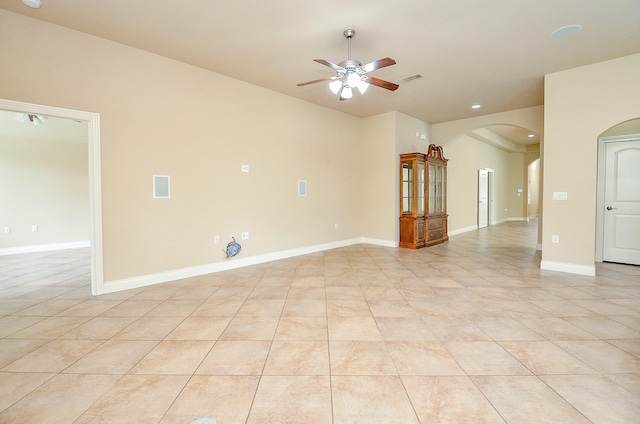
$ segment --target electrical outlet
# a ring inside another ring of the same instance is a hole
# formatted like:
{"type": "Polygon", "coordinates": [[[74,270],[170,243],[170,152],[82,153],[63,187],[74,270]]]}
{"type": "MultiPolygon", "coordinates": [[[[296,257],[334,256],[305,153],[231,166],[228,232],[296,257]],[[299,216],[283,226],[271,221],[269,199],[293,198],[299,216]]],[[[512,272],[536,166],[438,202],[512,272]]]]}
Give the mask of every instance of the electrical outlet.
{"type": "Polygon", "coordinates": [[[4,229],[4,233],[6,234],[10,234],[11,232],[11,227],[5,227],[4,229]]]}
{"type": "Polygon", "coordinates": [[[559,235],[552,235],[552,243],[556,244],[559,243],[559,235]]]}
{"type": "Polygon", "coordinates": [[[38,225],[32,225],[31,229],[33,233],[34,232],[38,232],[38,225]]]}
{"type": "Polygon", "coordinates": [[[244,164],[241,166],[242,172],[247,173],[249,172],[249,165],[244,164]]]}
{"type": "Polygon", "coordinates": [[[219,235],[215,235],[214,238],[214,244],[218,244],[220,243],[220,239],[219,235]]]}
{"type": "Polygon", "coordinates": [[[339,224],[337,223],[334,224],[334,228],[336,231],[339,227],[339,224]]]}
{"type": "Polygon", "coordinates": [[[249,239],[249,232],[243,232],[242,235],[242,239],[245,240],[249,239]]]}

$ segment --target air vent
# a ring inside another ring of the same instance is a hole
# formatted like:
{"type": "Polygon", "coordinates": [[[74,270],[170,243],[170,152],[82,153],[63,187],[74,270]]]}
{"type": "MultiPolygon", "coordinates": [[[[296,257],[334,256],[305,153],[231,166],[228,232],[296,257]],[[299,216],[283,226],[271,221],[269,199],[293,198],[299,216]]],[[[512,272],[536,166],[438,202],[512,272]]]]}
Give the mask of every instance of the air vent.
{"type": "Polygon", "coordinates": [[[402,79],[402,81],[407,82],[421,78],[422,78],[422,75],[420,74],[415,74],[413,75],[412,75],[402,79]]]}
{"type": "Polygon", "coordinates": [[[153,175],[153,198],[157,199],[162,198],[170,198],[170,176],[166,175],[153,175]]]}
{"type": "Polygon", "coordinates": [[[305,197],[303,196],[307,196],[307,181],[305,180],[298,180],[298,196],[305,197]]]}

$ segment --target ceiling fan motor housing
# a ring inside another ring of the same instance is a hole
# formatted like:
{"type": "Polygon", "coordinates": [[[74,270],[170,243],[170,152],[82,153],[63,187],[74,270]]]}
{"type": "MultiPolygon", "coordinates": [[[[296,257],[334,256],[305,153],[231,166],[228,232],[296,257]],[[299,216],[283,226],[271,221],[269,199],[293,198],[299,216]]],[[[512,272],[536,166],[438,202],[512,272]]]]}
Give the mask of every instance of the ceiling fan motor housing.
{"type": "Polygon", "coordinates": [[[347,59],[340,62],[339,61],[339,66],[343,67],[344,68],[348,70],[346,71],[355,71],[359,69],[362,65],[363,64],[358,61],[353,59],[347,59]]]}

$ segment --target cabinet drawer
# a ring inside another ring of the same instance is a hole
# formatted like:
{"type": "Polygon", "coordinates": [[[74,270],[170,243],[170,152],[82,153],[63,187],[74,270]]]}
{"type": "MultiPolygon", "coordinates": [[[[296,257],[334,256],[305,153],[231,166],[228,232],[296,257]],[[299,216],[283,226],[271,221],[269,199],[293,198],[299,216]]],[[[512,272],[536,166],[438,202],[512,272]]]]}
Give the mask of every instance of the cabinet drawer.
{"type": "Polygon", "coordinates": [[[442,229],[444,225],[444,218],[430,218],[428,219],[429,225],[429,230],[436,229],[442,229]]]}
{"type": "Polygon", "coordinates": [[[429,240],[431,241],[435,240],[440,239],[443,237],[443,233],[444,234],[442,229],[436,229],[434,230],[430,230],[429,233],[429,240]]]}

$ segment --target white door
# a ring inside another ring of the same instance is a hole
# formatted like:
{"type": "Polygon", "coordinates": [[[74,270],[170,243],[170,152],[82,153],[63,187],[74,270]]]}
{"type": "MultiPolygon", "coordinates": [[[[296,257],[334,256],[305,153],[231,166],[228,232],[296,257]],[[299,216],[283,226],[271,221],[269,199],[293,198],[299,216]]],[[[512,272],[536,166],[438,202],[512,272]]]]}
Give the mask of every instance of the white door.
{"type": "Polygon", "coordinates": [[[605,173],[603,255],[603,261],[640,265],[640,140],[613,142],[606,143],[605,152],[605,173]]]}
{"type": "Polygon", "coordinates": [[[488,170],[479,170],[478,177],[478,215],[477,213],[478,221],[478,228],[483,228],[488,226],[489,210],[489,187],[488,170]]]}

